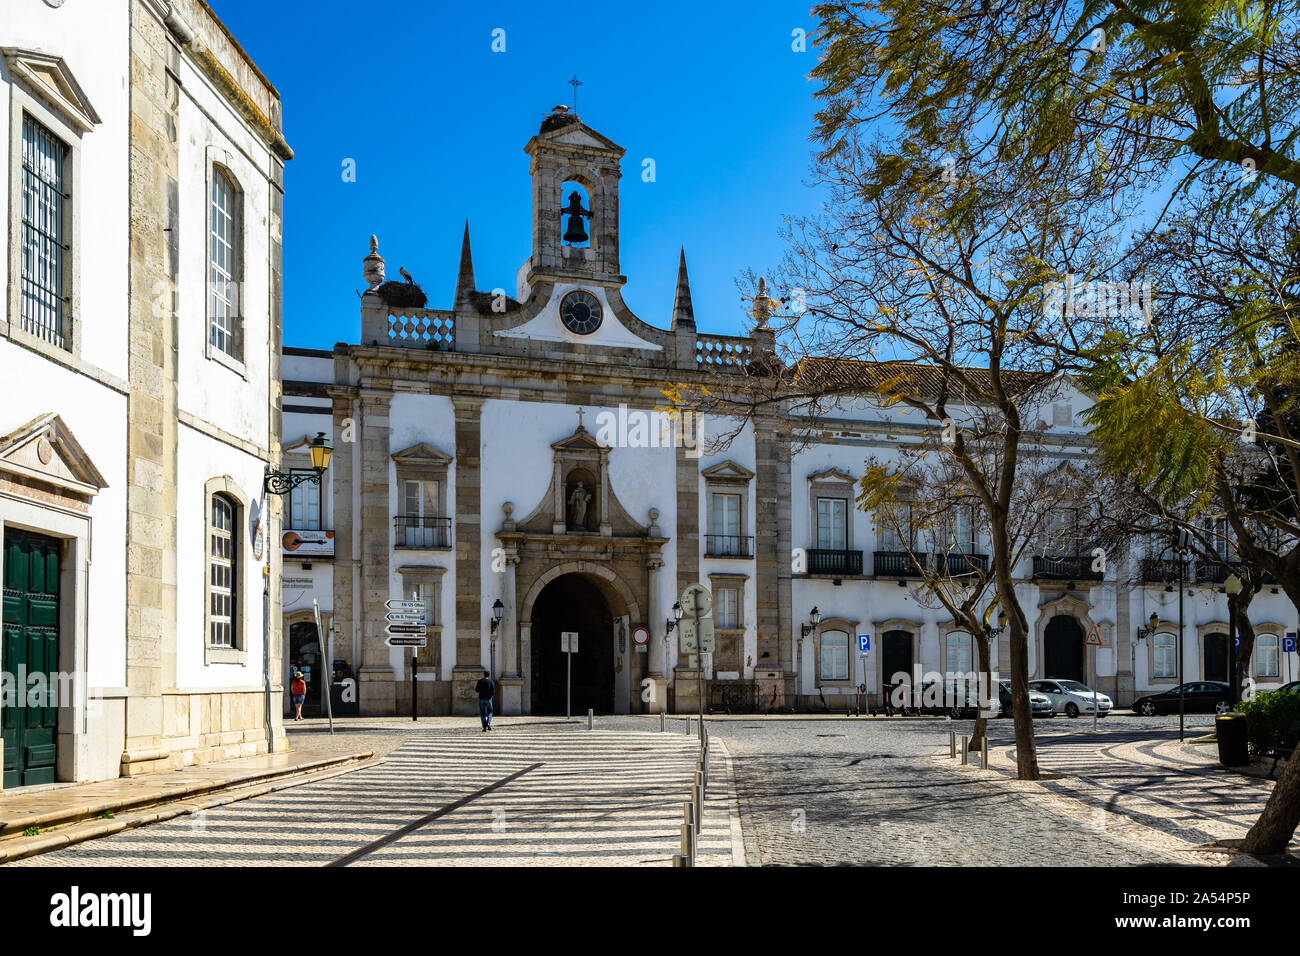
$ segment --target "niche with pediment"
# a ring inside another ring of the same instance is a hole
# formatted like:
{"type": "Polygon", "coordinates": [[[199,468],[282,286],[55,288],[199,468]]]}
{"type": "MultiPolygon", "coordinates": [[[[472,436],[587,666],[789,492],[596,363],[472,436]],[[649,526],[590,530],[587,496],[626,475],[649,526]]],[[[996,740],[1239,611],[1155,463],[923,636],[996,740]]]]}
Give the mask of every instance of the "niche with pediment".
{"type": "Polygon", "coordinates": [[[575,432],[567,438],[552,444],[553,458],[551,482],[542,500],[527,518],[517,524],[517,530],[536,533],[565,534],[590,534],[602,536],[646,536],[649,528],[634,521],[627,513],[612,490],[609,477],[609,456],[611,448],[598,440],[580,424],[575,432]]]}

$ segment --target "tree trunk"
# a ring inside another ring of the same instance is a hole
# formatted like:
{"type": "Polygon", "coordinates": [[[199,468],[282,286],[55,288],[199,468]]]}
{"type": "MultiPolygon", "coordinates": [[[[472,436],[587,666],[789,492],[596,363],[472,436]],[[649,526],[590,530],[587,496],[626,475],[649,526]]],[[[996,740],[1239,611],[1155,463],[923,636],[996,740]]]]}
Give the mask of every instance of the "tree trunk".
{"type": "MultiPolygon", "coordinates": [[[[991,658],[990,641],[987,632],[982,633],[976,632],[975,637],[977,644],[979,660],[979,672],[983,677],[984,689],[992,698],[995,703],[998,698],[993,686],[991,671],[991,658]]],[[[986,732],[987,718],[985,717],[984,700],[981,696],[969,747],[974,751],[981,751],[986,732]]]]}
{"type": "Polygon", "coordinates": [[[1241,848],[1243,852],[1255,854],[1276,854],[1284,852],[1300,820],[1300,758],[1293,754],[1288,760],[1284,771],[1277,783],[1260,817],[1249,831],[1241,848]]]}

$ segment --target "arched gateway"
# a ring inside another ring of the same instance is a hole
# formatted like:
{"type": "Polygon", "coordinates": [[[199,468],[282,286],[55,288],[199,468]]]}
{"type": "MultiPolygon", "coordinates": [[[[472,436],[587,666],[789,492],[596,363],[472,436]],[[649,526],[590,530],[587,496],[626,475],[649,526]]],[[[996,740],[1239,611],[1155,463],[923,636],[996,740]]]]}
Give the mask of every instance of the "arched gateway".
{"type": "Polygon", "coordinates": [[[566,693],[570,712],[580,714],[591,708],[597,713],[611,713],[615,705],[615,616],[600,589],[592,580],[579,574],[565,574],[546,585],[534,605],[531,616],[531,711],[536,714],[566,712],[566,693]],[[561,647],[561,636],[565,631],[579,634],[577,654],[566,655],[561,647]]]}

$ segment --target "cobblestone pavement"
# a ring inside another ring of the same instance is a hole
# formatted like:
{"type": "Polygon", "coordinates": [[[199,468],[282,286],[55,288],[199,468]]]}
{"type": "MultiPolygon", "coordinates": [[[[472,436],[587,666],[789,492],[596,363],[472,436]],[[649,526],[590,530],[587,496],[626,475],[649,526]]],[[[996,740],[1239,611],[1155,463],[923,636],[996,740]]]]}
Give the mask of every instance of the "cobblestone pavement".
{"type": "MultiPolygon", "coordinates": [[[[949,730],[969,733],[972,721],[923,720],[734,720],[714,722],[712,736],[726,740],[732,754],[749,864],[1058,866],[1063,865],[1151,865],[1187,863],[1189,858],[1166,847],[1140,844],[1108,831],[1104,814],[1077,819],[1044,804],[1039,793],[1022,790],[1014,781],[981,772],[970,773],[947,760],[949,730]]],[[[1064,744],[1092,729],[1083,722],[1060,719],[1038,724],[1044,745],[1064,744]]],[[[1167,720],[1142,718],[1112,719],[1111,727],[1136,725],[1133,735],[1168,735],[1167,720]]],[[[1010,721],[993,721],[989,737],[994,744],[1014,742],[1010,721]]]]}
{"type": "MultiPolygon", "coordinates": [[[[540,733],[504,722],[485,735],[460,721],[451,726],[396,731],[402,742],[381,765],[86,843],[12,864],[18,866],[131,865],[314,866],[346,861],[346,865],[668,865],[679,846],[682,803],[688,799],[699,747],[694,736],[637,731],[586,730],[572,723],[548,728],[562,732],[540,733]]],[[[739,845],[739,825],[733,821],[734,794],[715,786],[710,795],[700,847],[700,865],[729,865],[739,845]]],[[[715,778],[721,778],[727,753],[720,747],[715,758],[715,778]]],[[[391,739],[383,724],[356,730],[391,739]]]]}

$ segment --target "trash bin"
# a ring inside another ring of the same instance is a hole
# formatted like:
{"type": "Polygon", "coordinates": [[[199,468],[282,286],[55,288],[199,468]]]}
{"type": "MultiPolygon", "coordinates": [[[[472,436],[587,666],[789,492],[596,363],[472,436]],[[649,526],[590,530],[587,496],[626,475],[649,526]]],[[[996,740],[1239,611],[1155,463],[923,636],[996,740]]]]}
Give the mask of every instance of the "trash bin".
{"type": "Polygon", "coordinates": [[[1227,766],[1241,766],[1249,763],[1247,721],[1244,715],[1235,712],[1216,716],[1215,727],[1220,764],[1227,766]]]}

